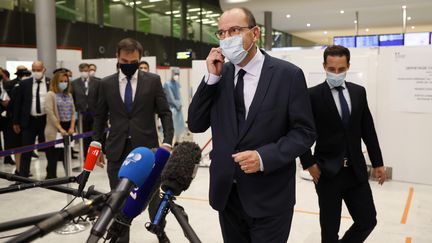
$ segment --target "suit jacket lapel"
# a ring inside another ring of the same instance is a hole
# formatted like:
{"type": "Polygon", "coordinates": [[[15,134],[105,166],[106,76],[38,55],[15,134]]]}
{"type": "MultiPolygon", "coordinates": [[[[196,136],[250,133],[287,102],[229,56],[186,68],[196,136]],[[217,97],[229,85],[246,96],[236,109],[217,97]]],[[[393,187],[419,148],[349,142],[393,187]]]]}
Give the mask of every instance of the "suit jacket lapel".
{"type": "Polygon", "coordinates": [[[238,138],[238,142],[242,139],[253,122],[265,97],[267,93],[268,88],[272,78],[273,73],[271,70],[273,66],[271,59],[266,53],[265,58],[263,66],[261,72],[257,88],[249,110],[243,130],[238,132],[241,134],[238,138]]]}
{"type": "Polygon", "coordinates": [[[138,73],[137,78],[137,85],[134,98],[133,101],[132,110],[131,112],[133,113],[135,111],[136,107],[139,102],[138,100],[141,96],[139,95],[141,91],[142,87],[143,86],[145,81],[144,79],[144,75],[141,75],[139,71],[138,73]]]}
{"type": "Polygon", "coordinates": [[[326,106],[328,109],[331,115],[328,117],[334,117],[337,121],[338,119],[339,125],[343,127],[342,120],[340,115],[337,109],[335,101],[331,90],[326,81],[323,81],[325,82],[320,85],[322,85],[323,95],[324,101],[326,102],[326,106]]]}
{"type": "Polygon", "coordinates": [[[353,116],[356,116],[358,112],[358,104],[360,103],[360,99],[357,92],[354,91],[354,87],[351,84],[351,83],[346,82],[346,86],[349,93],[350,98],[351,102],[351,107],[350,118],[349,123],[351,127],[351,125],[352,121],[357,119],[353,116]]]}

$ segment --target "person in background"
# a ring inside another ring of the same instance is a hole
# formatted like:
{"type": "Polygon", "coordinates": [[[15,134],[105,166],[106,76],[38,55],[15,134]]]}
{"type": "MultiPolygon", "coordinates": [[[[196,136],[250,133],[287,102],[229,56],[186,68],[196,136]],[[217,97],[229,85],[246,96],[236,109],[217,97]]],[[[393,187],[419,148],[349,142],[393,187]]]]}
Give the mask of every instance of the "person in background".
{"type": "Polygon", "coordinates": [[[314,180],[320,209],[320,219],[322,243],[329,243],[342,242],[346,243],[357,242],[364,242],[377,224],[376,211],[368,178],[367,168],[362,149],[362,139],[365,144],[379,184],[383,184],[386,179],[382,156],[372,116],[368,106],[365,88],[345,80],[347,72],[350,66],[350,51],[345,47],[336,45],[327,47],[324,52],[323,65],[326,75],[326,81],[309,89],[310,98],[318,137],[313,156],[310,150],[300,157],[303,168],[308,170],[314,180]],[[342,203],[343,200],[354,222],[340,240],[338,234],[340,227],[342,203]]]}
{"type": "MultiPolygon", "coordinates": [[[[73,135],[75,128],[75,111],[73,99],[71,92],[71,86],[67,72],[61,71],[57,71],[51,81],[49,91],[47,94],[45,100],[46,124],[45,131],[44,131],[46,140],[51,141],[56,139],[59,132],[62,136],[73,135]]],[[[59,156],[59,151],[62,151],[53,146],[48,148],[46,151],[46,155],[48,163],[46,168],[47,174],[46,179],[57,178],[57,165],[59,156]]]]}
{"type": "Polygon", "coordinates": [[[95,79],[99,80],[102,78],[96,77],[97,66],[94,64],[89,64],[89,75],[90,77],[95,79]]]}
{"type": "Polygon", "coordinates": [[[148,62],[144,61],[140,61],[139,64],[139,70],[143,71],[144,72],[149,72],[150,70],[148,62]]]}
{"type": "Polygon", "coordinates": [[[185,124],[182,111],[181,87],[179,80],[180,74],[180,69],[176,67],[171,69],[171,79],[165,82],[163,87],[168,101],[173,118],[174,130],[174,143],[180,142],[182,135],[185,130],[185,124]]]}
{"type": "MultiPolygon", "coordinates": [[[[82,118],[82,131],[87,132],[92,131],[93,127],[93,117],[95,113],[97,99],[98,97],[98,89],[100,80],[90,76],[89,73],[89,64],[85,63],[81,63],[79,66],[80,75],[81,77],[76,79],[72,81],[72,92],[76,110],[82,118]]],[[[84,158],[86,157],[88,148],[92,140],[91,136],[83,139],[83,144],[84,158]]]]}
{"type": "MultiPolygon", "coordinates": [[[[117,48],[118,72],[104,78],[99,82],[99,93],[94,124],[94,140],[102,142],[104,137],[104,129],[108,120],[111,126],[108,138],[106,140],[105,152],[107,157],[107,172],[111,190],[116,187],[118,182],[118,172],[126,156],[136,147],[141,146],[152,148],[160,147],[155,122],[155,114],[158,114],[162,122],[164,133],[164,138],[161,146],[170,151],[173,135],[173,126],[171,113],[162,86],[159,76],[153,73],[143,72],[138,70],[139,64],[143,51],[142,45],[137,41],[131,38],[125,38],[118,43],[117,48]]],[[[159,242],[170,242],[164,230],[163,233],[158,236],[159,242]]],[[[99,157],[98,166],[103,167],[106,163],[103,155],[99,157]]],[[[129,238],[127,234],[120,242],[128,242],[129,238]]]]}
{"type": "MultiPolygon", "coordinates": [[[[24,66],[21,65],[17,67],[15,74],[17,78],[4,82],[3,86],[10,99],[6,107],[6,113],[4,137],[5,145],[5,149],[7,150],[20,147],[22,146],[22,139],[20,133],[16,133],[13,129],[13,122],[14,104],[16,100],[17,92],[20,81],[31,77],[31,72],[24,66]]],[[[20,169],[21,153],[14,154],[15,161],[14,162],[10,156],[5,157],[5,162],[7,161],[11,164],[15,164],[15,174],[19,175],[18,174],[20,169]]]]}
{"type": "MultiPolygon", "coordinates": [[[[35,61],[32,65],[32,78],[22,80],[17,90],[16,100],[14,106],[13,125],[13,129],[17,134],[21,133],[23,146],[35,144],[36,137],[38,137],[39,144],[45,141],[44,131],[46,123],[45,104],[45,97],[49,89],[49,83],[50,79],[45,76],[46,70],[42,61],[35,61]]],[[[19,174],[24,177],[29,177],[30,171],[31,156],[32,152],[22,153],[19,174]]]]}
{"type": "MultiPolygon", "coordinates": [[[[3,134],[3,138],[7,137],[5,136],[7,125],[6,110],[10,100],[10,98],[4,87],[6,82],[8,82],[10,76],[8,71],[0,67],[0,130],[3,134]]],[[[4,163],[6,164],[15,165],[15,164],[12,159],[11,156],[8,156],[4,157],[4,163]]],[[[4,143],[3,145],[0,138],[0,151],[3,151],[3,147],[6,147],[4,143]]],[[[4,138],[3,141],[5,140],[4,138]]]]}

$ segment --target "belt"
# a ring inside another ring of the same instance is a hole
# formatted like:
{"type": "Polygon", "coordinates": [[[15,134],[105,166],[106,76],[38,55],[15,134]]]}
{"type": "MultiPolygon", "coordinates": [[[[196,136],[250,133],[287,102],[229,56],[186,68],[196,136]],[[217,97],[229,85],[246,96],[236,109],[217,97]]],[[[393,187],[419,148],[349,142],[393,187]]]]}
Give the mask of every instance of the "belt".
{"type": "Polygon", "coordinates": [[[343,167],[349,167],[349,162],[348,158],[344,158],[343,161],[343,167]]]}
{"type": "Polygon", "coordinates": [[[46,117],[46,114],[42,114],[40,115],[35,115],[37,116],[30,115],[30,117],[37,119],[38,119],[46,117]]]}

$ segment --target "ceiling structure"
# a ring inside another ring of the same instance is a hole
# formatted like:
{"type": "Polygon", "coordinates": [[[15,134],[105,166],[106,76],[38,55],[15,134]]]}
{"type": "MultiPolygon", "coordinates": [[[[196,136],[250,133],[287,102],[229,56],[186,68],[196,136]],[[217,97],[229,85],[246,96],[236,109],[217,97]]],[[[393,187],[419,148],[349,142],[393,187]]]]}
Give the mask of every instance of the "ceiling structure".
{"type": "Polygon", "coordinates": [[[282,31],[287,32],[295,36],[306,39],[320,45],[325,45],[332,44],[333,36],[356,35],[355,28],[356,12],[358,12],[358,35],[393,33],[402,33],[403,29],[403,6],[406,6],[407,19],[406,24],[406,32],[411,32],[432,31],[432,0],[219,0],[222,9],[224,10],[239,6],[246,7],[252,11],[258,23],[264,24],[264,12],[268,11],[272,12],[272,22],[273,28],[282,31]]]}

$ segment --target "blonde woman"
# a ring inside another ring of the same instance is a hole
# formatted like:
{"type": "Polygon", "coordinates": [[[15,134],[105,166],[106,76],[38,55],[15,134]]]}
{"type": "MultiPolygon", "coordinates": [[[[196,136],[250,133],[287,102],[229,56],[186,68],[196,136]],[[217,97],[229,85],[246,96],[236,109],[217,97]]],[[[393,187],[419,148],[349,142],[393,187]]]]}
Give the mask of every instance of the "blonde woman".
{"type": "MultiPolygon", "coordinates": [[[[68,74],[62,71],[60,72],[56,72],[50,84],[50,89],[45,98],[45,109],[47,116],[47,120],[45,130],[45,135],[46,141],[51,141],[56,139],[57,133],[61,133],[63,136],[68,135],[72,135],[75,129],[75,110],[73,98],[71,92],[71,86],[68,74]]],[[[61,154],[60,150],[53,147],[47,148],[46,154],[48,163],[47,166],[47,175],[46,179],[56,178],[57,165],[58,159],[61,154]]]]}

